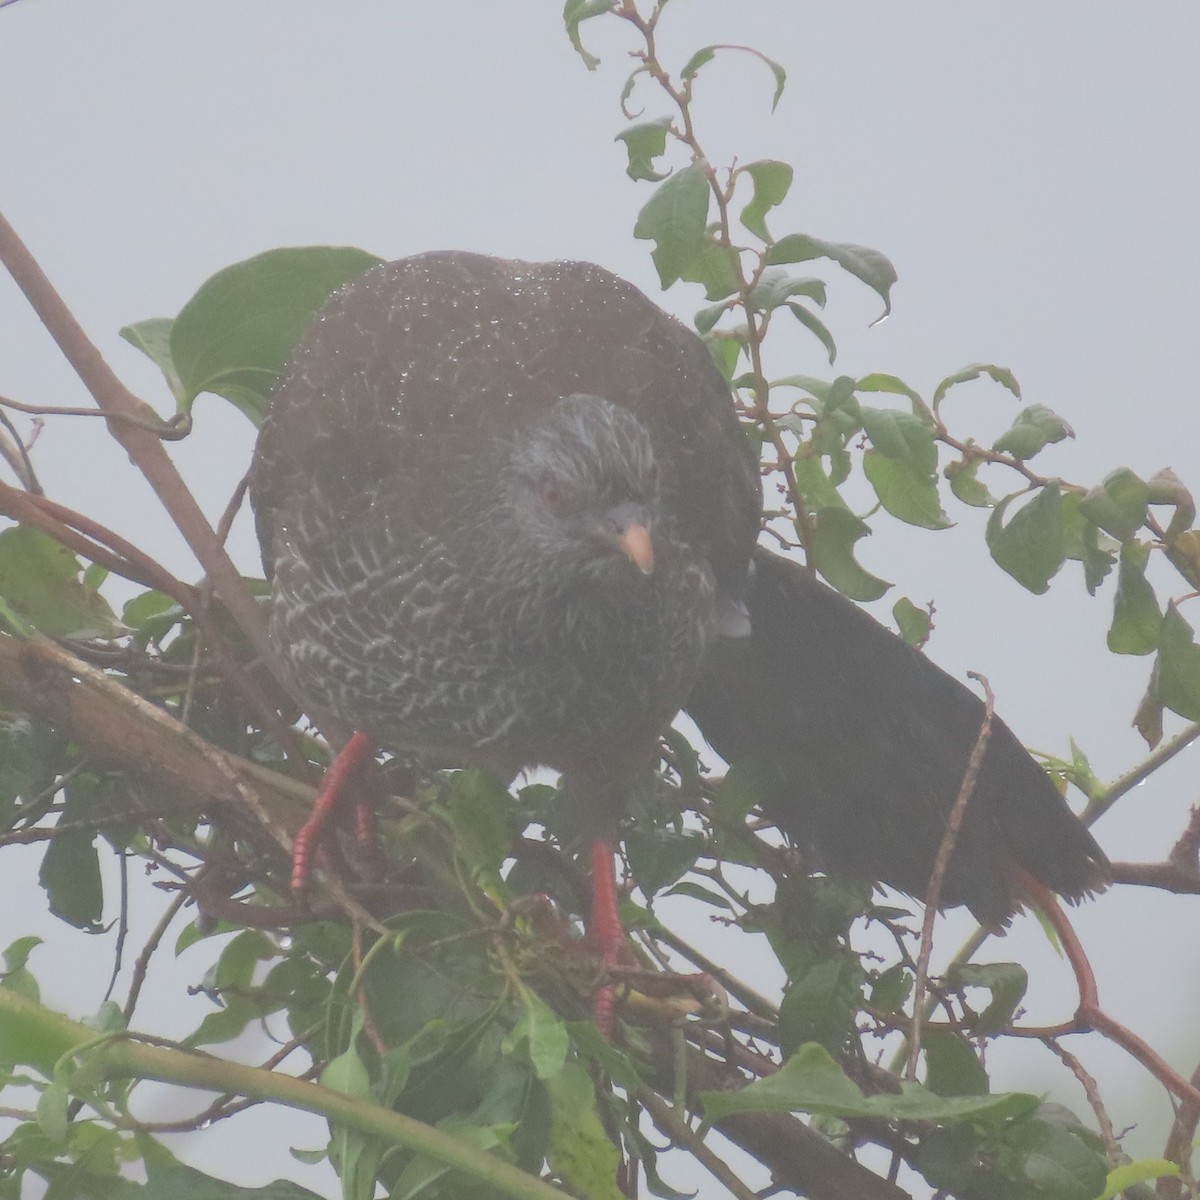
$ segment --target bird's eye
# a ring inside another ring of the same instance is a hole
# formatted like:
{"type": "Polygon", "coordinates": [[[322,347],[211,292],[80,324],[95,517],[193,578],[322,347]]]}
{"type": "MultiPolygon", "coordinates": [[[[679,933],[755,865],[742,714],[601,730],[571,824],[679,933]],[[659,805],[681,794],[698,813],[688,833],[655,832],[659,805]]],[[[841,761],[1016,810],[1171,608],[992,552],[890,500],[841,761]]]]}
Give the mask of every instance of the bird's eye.
{"type": "Polygon", "coordinates": [[[562,497],[560,490],[556,487],[550,484],[544,484],[540,490],[540,496],[543,503],[548,510],[553,511],[558,509],[561,503],[562,497]]]}

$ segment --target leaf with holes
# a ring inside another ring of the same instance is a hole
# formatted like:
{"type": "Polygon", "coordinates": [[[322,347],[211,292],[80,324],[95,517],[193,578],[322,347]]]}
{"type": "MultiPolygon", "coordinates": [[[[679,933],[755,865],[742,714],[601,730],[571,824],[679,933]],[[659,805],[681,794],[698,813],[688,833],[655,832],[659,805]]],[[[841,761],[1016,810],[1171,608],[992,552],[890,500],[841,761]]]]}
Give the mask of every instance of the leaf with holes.
{"type": "Polygon", "coordinates": [[[1050,579],[1057,573],[1066,557],[1066,544],[1062,497],[1058,483],[1045,484],[1005,525],[1003,516],[1018,494],[1004,498],[989,517],[986,530],[986,540],[994,561],[1023,586],[1036,594],[1043,594],[1048,588],[1050,579]]]}

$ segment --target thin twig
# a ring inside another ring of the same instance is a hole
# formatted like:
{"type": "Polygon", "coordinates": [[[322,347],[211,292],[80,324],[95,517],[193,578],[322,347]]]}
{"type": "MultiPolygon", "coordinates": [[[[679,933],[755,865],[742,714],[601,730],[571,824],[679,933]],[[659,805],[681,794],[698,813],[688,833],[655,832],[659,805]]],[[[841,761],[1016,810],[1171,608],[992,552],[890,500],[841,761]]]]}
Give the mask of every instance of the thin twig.
{"type": "Polygon", "coordinates": [[[990,739],[994,704],[994,696],[986,678],[972,671],[969,676],[980,683],[984,693],[984,713],[978,734],[937,852],[924,902],[925,908],[914,986],[913,1009],[914,1017],[904,1078],[915,1080],[921,1045],[921,1019],[933,942],[933,932],[940,902],[943,881],[969,801],[974,792],[982,762],[990,739]]]}
{"type": "Polygon", "coordinates": [[[151,933],[134,963],[129,989],[123,1011],[127,1025],[128,1024],[138,1001],[146,976],[150,960],[173,921],[189,898],[187,892],[180,892],[172,900],[151,933]]]}
{"type": "MultiPolygon", "coordinates": [[[[7,414],[0,410],[0,422],[8,432],[11,439],[0,436],[0,453],[12,468],[23,488],[38,496],[44,493],[38,480],[29,455],[27,446],[7,414]]],[[[0,396],[0,404],[5,403],[0,396]]]]}
{"type": "Polygon", "coordinates": [[[1193,723],[1174,737],[1159,746],[1137,765],[1103,790],[1101,794],[1090,801],[1081,817],[1087,825],[1091,824],[1110,809],[1117,799],[1129,792],[1159,768],[1188,746],[1200,736],[1200,723],[1193,723]]]}
{"type": "Polygon", "coordinates": [[[675,1143],[683,1147],[721,1184],[738,1200],[758,1200],[755,1192],[745,1184],[721,1158],[715,1154],[672,1108],[647,1086],[641,1086],[638,1092],[638,1099],[660,1131],[675,1143]]]}
{"type": "Polygon", "coordinates": [[[76,417],[97,418],[126,423],[130,426],[146,430],[165,440],[178,440],[187,435],[188,429],[174,418],[164,421],[156,415],[152,419],[132,414],[118,413],[107,413],[99,409],[67,406],[39,406],[18,401],[0,395],[0,407],[9,408],[23,413],[42,417],[59,415],[76,417]]]}
{"type": "Polygon", "coordinates": [[[1097,1120],[1101,1135],[1109,1155],[1110,1165],[1114,1166],[1127,1159],[1122,1151],[1113,1126],[1099,1091],[1099,1087],[1096,1080],[1083,1066],[1079,1059],[1068,1051],[1054,1038],[1047,1038],[1045,1044],[1069,1069],[1081,1085],[1097,1120]]]}
{"type": "Polygon", "coordinates": [[[106,1003],[111,997],[123,964],[123,954],[129,926],[129,899],[128,854],[123,850],[117,852],[119,864],[119,900],[118,933],[114,949],[112,969],[107,987],[102,1000],[106,1003]]]}

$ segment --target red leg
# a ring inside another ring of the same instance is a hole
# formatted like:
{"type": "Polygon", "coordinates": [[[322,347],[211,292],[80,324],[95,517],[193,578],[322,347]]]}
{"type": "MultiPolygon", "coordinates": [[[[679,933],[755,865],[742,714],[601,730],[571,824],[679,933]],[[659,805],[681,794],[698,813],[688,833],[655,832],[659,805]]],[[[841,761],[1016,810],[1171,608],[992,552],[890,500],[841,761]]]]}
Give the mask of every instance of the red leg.
{"type": "MultiPolygon", "coordinates": [[[[615,966],[619,963],[624,945],[625,933],[619,916],[615,872],[614,849],[610,840],[596,837],[591,844],[593,899],[590,927],[590,935],[605,966],[615,966]]],[[[615,1020],[616,984],[607,981],[596,992],[594,999],[594,1019],[605,1039],[611,1037],[615,1020]]]]}
{"type": "Polygon", "coordinates": [[[306,886],[314,852],[326,822],[338,804],[347,779],[361,763],[371,756],[372,748],[367,735],[360,731],[354,733],[332,761],[326,771],[312,812],[294,840],[291,884],[292,892],[301,894],[306,886]]]}

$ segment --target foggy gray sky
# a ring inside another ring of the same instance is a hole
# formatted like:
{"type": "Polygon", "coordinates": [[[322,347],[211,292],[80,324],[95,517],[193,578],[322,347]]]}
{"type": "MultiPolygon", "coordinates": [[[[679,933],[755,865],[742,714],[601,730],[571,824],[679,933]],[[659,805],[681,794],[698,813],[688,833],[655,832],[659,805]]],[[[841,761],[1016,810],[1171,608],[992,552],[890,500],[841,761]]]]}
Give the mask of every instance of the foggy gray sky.
{"type": "MultiPolygon", "coordinates": [[[[777,115],[769,115],[771,77],[749,57],[718,58],[698,83],[698,129],[714,163],[778,156],[797,166],[792,195],[770,227],[876,247],[898,268],[893,316],[871,329],[878,298],[830,268],[829,324],[842,352],[832,373],[815,341],[795,336],[782,359],[787,374],[894,372],[927,395],[941,377],[972,361],[1001,362],[1016,371],[1028,401],[1054,407],[1079,434],[1036,460],[1039,470],[1089,484],[1120,464],[1147,476],[1166,465],[1200,489],[1200,411],[1194,384],[1198,348],[1200,8],[1186,0],[1137,5],[1101,0],[991,4],[884,0],[675,0],[663,23],[662,54],[676,65],[706,42],[745,42],[781,61],[791,78],[777,115]]],[[[0,10],[0,205],[109,360],[136,392],[166,412],[170,401],[154,370],[116,335],[123,323],[174,313],[211,272],[272,245],[353,243],[390,258],[433,248],[465,248],[516,257],[592,259],[631,279],[686,321],[703,300],[690,286],[660,296],[647,249],[630,232],[650,189],[625,178],[618,100],[631,36],[616,21],[590,21],[583,35],[603,65],[590,74],[567,45],[556,2],[318,3],[313,0],[23,0],[0,10]]],[[[1104,776],[1120,774],[1144,753],[1128,723],[1151,664],[1104,654],[1112,592],[1092,602],[1071,565],[1042,599],[1029,596],[986,558],[978,515],[953,506],[958,528],[942,535],[879,525],[880,534],[858,547],[865,565],[898,585],[875,610],[882,620],[899,594],[939,606],[931,654],[949,670],[986,673],[1008,723],[1037,748],[1065,754],[1073,734],[1104,776]]],[[[1111,945],[1101,969],[1102,1000],[1189,1073],[1199,1047],[1186,1026],[1200,979],[1195,939],[1170,936],[1197,916],[1194,901],[1119,893],[1079,911],[1084,942],[1111,945]]],[[[46,490],[190,572],[180,544],[99,424],[59,419],[44,430],[35,456],[46,490]]],[[[49,405],[89,403],[7,278],[0,279],[0,394],[49,405]]],[[[1196,793],[1196,752],[1188,752],[1102,823],[1096,832],[1114,858],[1161,858],[1196,793]]],[[[245,468],[253,432],[221,399],[201,399],[195,436],[172,451],[214,518],[245,468]]],[[[56,970],[42,951],[48,1002],[78,1015],[95,1009],[109,944],[48,924],[44,930],[79,958],[56,970]]],[[[1116,1063],[1099,1064],[1118,1125],[1164,1117],[1162,1095],[1116,1063]]],[[[1017,410],[1003,392],[973,386],[952,402],[960,430],[990,440],[1017,410]]],[[[27,929],[36,861],[24,877],[0,880],[0,945],[27,929]]],[[[296,1171],[282,1142],[243,1168],[246,1183],[296,1171]]],[[[249,522],[239,521],[232,545],[246,571],[259,572],[249,522]]],[[[637,93],[650,118],[667,110],[648,88],[637,93]]],[[[1062,976],[1045,1010],[1064,1017],[1062,976]]]]}

